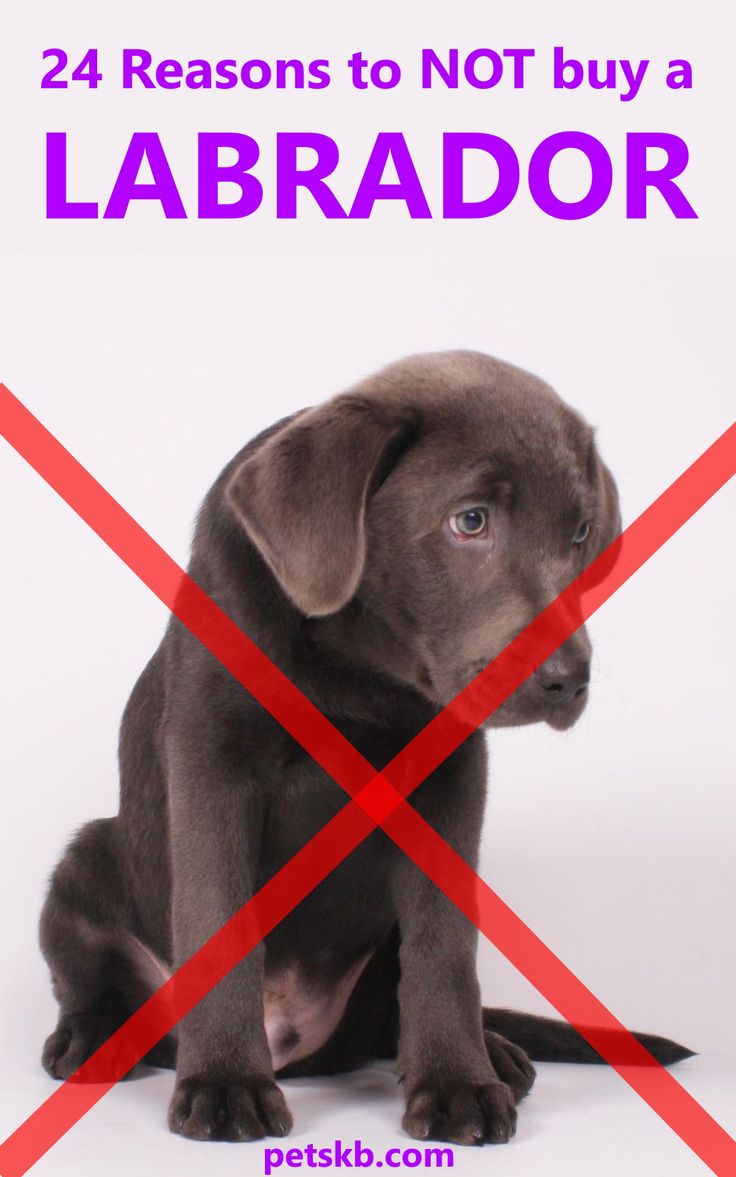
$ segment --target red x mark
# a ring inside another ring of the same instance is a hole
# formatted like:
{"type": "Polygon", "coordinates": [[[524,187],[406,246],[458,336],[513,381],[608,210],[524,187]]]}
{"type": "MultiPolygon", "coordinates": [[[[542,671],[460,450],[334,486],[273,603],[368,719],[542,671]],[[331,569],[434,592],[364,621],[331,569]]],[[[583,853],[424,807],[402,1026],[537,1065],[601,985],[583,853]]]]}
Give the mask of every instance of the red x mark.
{"type": "Polygon", "coordinates": [[[407,796],[524,682],[532,665],[543,662],[677,531],[736,472],[736,423],[699,458],[616,540],[617,562],[611,569],[611,548],[590,565],[509,646],[379,773],[28,411],[4,386],[0,384],[0,431],[17,450],[218,659],[348,793],[354,798],[206,943],[80,1068],[73,1079],[105,1076],[104,1082],[64,1082],[0,1147],[0,1173],[5,1177],[20,1177],[379,824],[383,829],[539,990],[719,1177],[731,1177],[736,1169],[736,1143],[572,973],[403,799],[407,796]]]}

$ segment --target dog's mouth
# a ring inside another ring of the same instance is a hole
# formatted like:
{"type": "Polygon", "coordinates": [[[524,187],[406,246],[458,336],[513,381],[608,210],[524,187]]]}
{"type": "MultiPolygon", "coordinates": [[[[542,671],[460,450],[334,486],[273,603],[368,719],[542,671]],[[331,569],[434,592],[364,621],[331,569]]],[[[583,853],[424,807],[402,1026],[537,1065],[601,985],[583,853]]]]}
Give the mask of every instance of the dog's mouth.
{"type": "Polygon", "coordinates": [[[587,703],[588,692],[586,690],[569,703],[563,704],[550,703],[533,696],[529,697],[522,687],[491,714],[484,725],[488,727],[503,727],[526,726],[538,723],[545,723],[556,731],[563,732],[571,729],[581,716],[587,703]]]}
{"type": "Polygon", "coordinates": [[[556,731],[567,731],[578,721],[587,704],[589,691],[587,687],[581,689],[580,694],[568,704],[562,707],[548,706],[543,720],[556,731]]]}
{"type": "MultiPolygon", "coordinates": [[[[588,702],[589,692],[587,687],[579,689],[571,699],[559,700],[540,690],[531,675],[518,689],[493,710],[480,726],[493,728],[502,727],[528,726],[537,723],[545,723],[554,730],[562,732],[571,729],[581,716],[588,702]]],[[[455,696],[469,686],[473,697],[473,711],[478,707],[482,709],[486,692],[488,705],[493,706],[497,689],[490,683],[487,688],[482,677],[475,682],[488,663],[477,663],[465,671],[453,695],[455,696]]]]}

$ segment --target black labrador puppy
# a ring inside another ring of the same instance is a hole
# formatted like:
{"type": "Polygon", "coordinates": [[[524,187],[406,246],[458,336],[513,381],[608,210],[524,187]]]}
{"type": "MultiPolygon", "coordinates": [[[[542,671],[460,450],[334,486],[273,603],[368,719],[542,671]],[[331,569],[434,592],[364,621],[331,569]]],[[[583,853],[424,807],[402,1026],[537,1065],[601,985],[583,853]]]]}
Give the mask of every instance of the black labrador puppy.
{"type": "MultiPolygon", "coordinates": [[[[281,421],[244,447],[219,475],[198,516],[189,572],[199,584],[377,768],[381,768],[619,533],[620,521],[614,481],[598,455],[590,427],[545,384],[525,372],[478,353],[421,355],[398,363],[324,405],[281,421]]],[[[584,1039],[562,1022],[482,1008],[476,973],[476,927],[377,829],[147,1056],[148,1062],[178,1069],[168,1121],[172,1130],[195,1139],[246,1140],[289,1132],[291,1116],[273,1077],[337,1073],[378,1057],[396,1057],[405,1093],[404,1127],[412,1136],[466,1143],[507,1140],[535,1073],[528,1058],[599,1061],[584,1039]]],[[[65,1079],[180,965],[346,803],[345,793],[175,619],[135,687],[123,718],[120,749],[121,793],[119,816],[91,822],[75,837],[54,874],[41,922],[41,939],[60,1006],[59,1025],[46,1042],[42,1062],[51,1075],[65,1079]]],[[[412,795],[412,804],[472,867],[477,861],[486,786],[484,738],[479,731],[463,743],[412,795]]],[[[492,726],[546,722],[559,731],[573,724],[586,706],[591,646],[583,627],[492,715],[492,726]]],[[[672,1062],[690,1053],[665,1039],[641,1036],[660,1061],[672,1062]]]]}

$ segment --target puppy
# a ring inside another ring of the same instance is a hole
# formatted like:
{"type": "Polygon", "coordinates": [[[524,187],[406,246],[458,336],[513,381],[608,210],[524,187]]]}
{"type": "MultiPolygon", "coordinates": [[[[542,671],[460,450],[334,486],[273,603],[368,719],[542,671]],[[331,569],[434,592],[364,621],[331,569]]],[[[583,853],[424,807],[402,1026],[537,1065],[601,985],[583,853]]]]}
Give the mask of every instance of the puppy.
{"type": "MultiPolygon", "coordinates": [[[[244,447],[218,476],[199,513],[190,566],[191,576],[379,770],[620,532],[616,485],[598,454],[590,427],[541,380],[482,354],[459,352],[419,356],[397,363],[343,395],[278,423],[244,447]]],[[[516,1105],[533,1084],[531,1058],[600,1061],[582,1037],[563,1023],[482,1007],[476,973],[476,929],[380,830],[373,832],[146,1057],[150,1064],[177,1067],[169,1118],[171,1130],[194,1139],[250,1140],[289,1132],[291,1117],[275,1077],[346,1071],[376,1057],[396,1058],[405,1098],[404,1128],[413,1136],[469,1144],[507,1140],[515,1129],[516,1105]]],[[[43,1064],[52,1076],[66,1078],[346,803],[345,793],[173,617],[125,709],[120,740],[121,791],[119,816],[91,822],[74,839],[54,873],[41,921],[41,940],[60,1007],[59,1023],[44,1047],[43,1064]]],[[[486,788],[484,736],[476,731],[415,791],[410,802],[470,865],[476,867],[486,788]]],[[[571,727],[586,706],[591,646],[582,627],[492,715],[491,727],[545,722],[559,731],[571,727]]],[[[668,1040],[640,1036],[661,1062],[672,1062],[690,1053],[668,1040]]]]}

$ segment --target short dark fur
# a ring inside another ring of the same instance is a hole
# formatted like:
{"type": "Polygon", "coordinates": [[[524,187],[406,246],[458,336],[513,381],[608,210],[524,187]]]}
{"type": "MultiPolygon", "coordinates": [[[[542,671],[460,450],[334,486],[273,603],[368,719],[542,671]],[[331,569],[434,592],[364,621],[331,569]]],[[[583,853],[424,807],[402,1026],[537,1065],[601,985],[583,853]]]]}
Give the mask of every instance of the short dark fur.
{"type": "MultiPolygon", "coordinates": [[[[591,429],[540,380],[486,356],[460,352],[417,357],[396,364],[341,397],[275,425],[240,451],[216,480],[199,513],[190,566],[191,575],[376,767],[382,767],[617,534],[620,526],[615,485],[596,451],[591,429]],[[448,517],[481,503],[488,513],[488,536],[461,543],[448,527],[448,517]],[[584,520],[592,524],[587,540],[572,542],[584,520]]],[[[120,747],[121,795],[119,816],[85,825],[56,869],[42,918],[41,937],[60,1007],[59,1025],[44,1049],[44,1066],[54,1077],[67,1078],[157,984],[156,961],[179,966],[346,802],[345,794],[175,619],[135,687],[123,718],[120,747]]],[[[403,1124],[412,1136],[468,1143],[506,1140],[515,1131],[516,1105],[533,1083],[532,1058],[599,1061],[584,1039],[563,1023],[482,1007],[476,974],[476,930],[381,831],[374,832],[149,1054],[148,1062],[178,1067],[169,1119],[172,1130],[197,1139],[249,1139],[288,1132],[292,1119],[276,1083],[264,1025],[264,979],[297,974],[306,992],[326,995],[367,958],[336,1028],[318,1049],[283,1066],[284,1076],[346,1071],[376,1057],[396,1057],[407,1101],[403,1124]]],[[[485,737],[478,731],[415,791],[411,802],[468,863],[476,867],[486,788],[485,737]]],[[[560,730],[572,725],[586,703],[590,646],[583,627],[492,716],[491,725],[547,722],[560,730]]],[[[668,1040],[641,1036],[660,1061],[671,1062],[690,1053],[668,1040]]],[[[300,1041],[292,1027],[281,1046],[288,1054],[300,1041]]]]}

